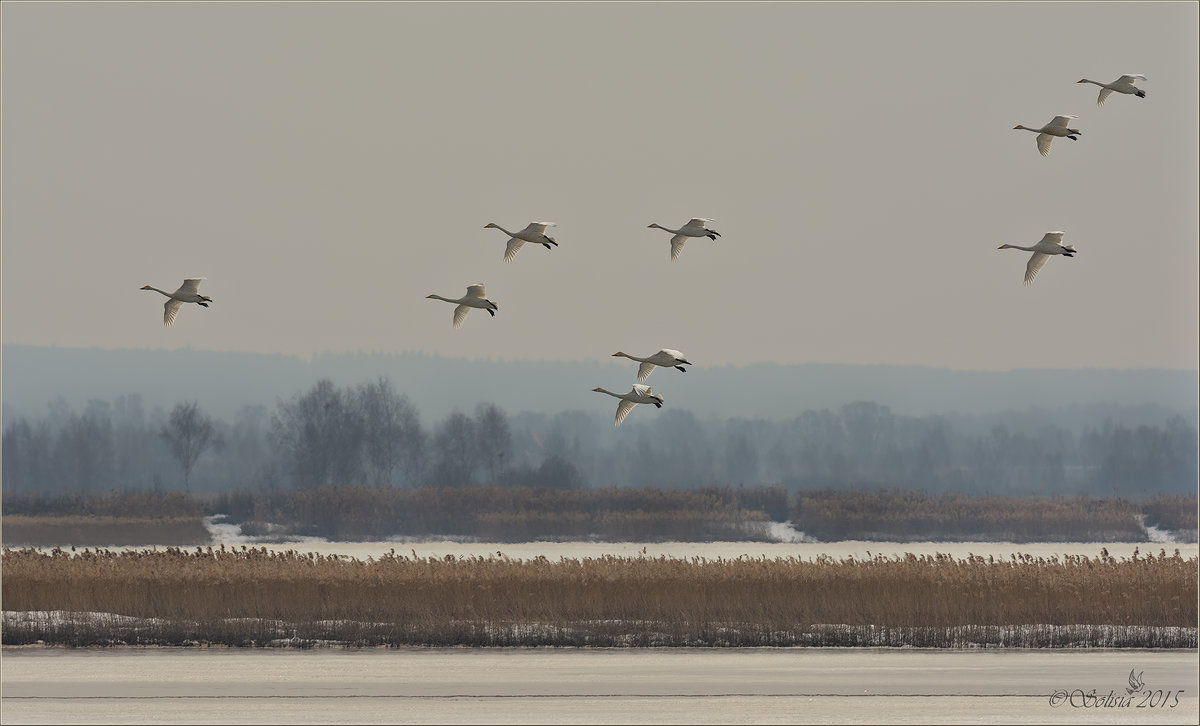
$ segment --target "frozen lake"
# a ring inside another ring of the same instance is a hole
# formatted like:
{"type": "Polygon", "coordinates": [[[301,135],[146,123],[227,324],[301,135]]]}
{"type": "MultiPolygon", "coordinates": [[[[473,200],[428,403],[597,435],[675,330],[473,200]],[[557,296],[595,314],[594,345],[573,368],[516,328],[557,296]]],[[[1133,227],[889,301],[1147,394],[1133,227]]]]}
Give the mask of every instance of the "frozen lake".
{"type": "Polygon", "coordinates": [[[451,649],[295,650],[155,649],[76,650],[37,648],[4,648],[2,661],[3,723],[987,723],[1196,723],[1198,662],[1196,651],[952,651],[848,649],[634,650],[582,649],[451,649]],[[1130,670],[1145,687],[1128,696],[1130,670]]]}

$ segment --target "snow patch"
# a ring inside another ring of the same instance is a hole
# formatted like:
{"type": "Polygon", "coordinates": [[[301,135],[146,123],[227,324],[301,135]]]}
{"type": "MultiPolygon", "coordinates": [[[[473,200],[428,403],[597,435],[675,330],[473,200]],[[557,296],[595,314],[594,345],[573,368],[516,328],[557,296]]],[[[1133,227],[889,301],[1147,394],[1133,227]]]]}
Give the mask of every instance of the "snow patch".
{"type": "Polygon", "coordinates": [[[1144,530],[1149,541],[1153,543],[1169,543],[1174,544],[1179,543],[1171,531],[1160,529],[1156,527],[1145,524],[1146,515],[1138,515],[1138,520],[1139,524],[1144,530]]]}
{"type": "Polygon", "coordinates": [[[814,543],[819,541],[815,538],[811,537],[800,531],[793,528],[791,522],[770,522],[768,525],[768,535],[775,541],[785,543],[814,543]]]}

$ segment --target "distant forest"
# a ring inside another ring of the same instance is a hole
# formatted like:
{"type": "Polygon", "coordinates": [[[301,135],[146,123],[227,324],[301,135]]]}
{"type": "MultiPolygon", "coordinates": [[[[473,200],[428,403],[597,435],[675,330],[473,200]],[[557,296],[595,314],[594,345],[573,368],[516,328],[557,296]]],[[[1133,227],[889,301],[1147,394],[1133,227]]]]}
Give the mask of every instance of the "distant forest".
{"type": "Polygon", "coordinates": [[[3,429],[3,485],[6,493],[45,494],[123,490],[212,492],[306,490],[335,486],[419,488],[485,486],[577,489],[617,487],[675,489],[735,486],[778,486],[790,491],[903,489],[933,493],[952,492],[975,496],[1074,495],[1143,498],[1160,494],[1194,495],[1197,487],[1197,427],[1189,419],[1167,414],[1156,424],[1125,425],[1102,419],[1075,428],[1058,423],[1050,411],[1039,415],[903,416],[873,402],[856,402],[833,409],[806,410],[789,419],[699,418],[681,406],[637,407],[619,429],[612,425],[614,402],[608,396],[589,412],[574,410],[552,414],[505,411],[489,402],[424,423],[416,406],[386,378],[342,387],[325,378],[273,406],[246,405],[230,421],[208,415],[201,401],[181,401],[170,410],[146,409],[139,395],[124,395],[113,401],[92,400],[80,411],[59,400],[42,417],[9,416],[3,429]]]}

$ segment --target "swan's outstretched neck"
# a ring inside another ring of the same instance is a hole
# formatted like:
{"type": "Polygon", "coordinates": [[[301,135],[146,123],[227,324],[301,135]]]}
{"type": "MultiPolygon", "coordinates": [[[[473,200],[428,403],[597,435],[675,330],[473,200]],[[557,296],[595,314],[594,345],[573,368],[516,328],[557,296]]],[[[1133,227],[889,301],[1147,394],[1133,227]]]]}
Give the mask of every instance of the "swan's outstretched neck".
{"type": "Polygon", "coordinates": [[[1005,249],[1010,248],[1022,250],[1027,251],[1037,251],[1032,247],[1028,247],[1010,244],[1002,244],[996,249],[1005,249]]]}
{"type": "Polygon", "coordinates": [[[1094,84],[1100,86],[1104,86],[1105,84],[1084,78],[1076,82],[1079,83],[1089,83],[1094,84]]]}
{"type": "Polygon", "coordinates": [[[516,235],[510,232],[499,225],[494,223],[489,223],[486,227],[490,228],[494,228],[498,229],[511,237],[516,235]]]}
{"type": "Polygon", "coordinates": [[[456,300],[452,300],[441,296],[436,294],[431,294],[426,297],[429,298],[450,302],[459,302],[456,300]]]}
{"type": "Polygon", "coordinates": [[[607,394],[611,396],[620,398],[620,395],[612,392],[600,387],[596,387],[598,388],[591,389],[595,392],[602,392],[607,394]]]}
{"type": "Polygon", "coordinates": [[[152,290],[171,298],[171,294],[159,289],[152,286],[146,285],[139,289],[146,290],[152,290]]]}
{"type": "Polygon", "coordinates": [[[642,362],[644,359],[633,356],[623,352],[619,351],[615,353],[614,352],[613,357],[619,357],[617,356],[624,357],[637,361],[642,362]]]}

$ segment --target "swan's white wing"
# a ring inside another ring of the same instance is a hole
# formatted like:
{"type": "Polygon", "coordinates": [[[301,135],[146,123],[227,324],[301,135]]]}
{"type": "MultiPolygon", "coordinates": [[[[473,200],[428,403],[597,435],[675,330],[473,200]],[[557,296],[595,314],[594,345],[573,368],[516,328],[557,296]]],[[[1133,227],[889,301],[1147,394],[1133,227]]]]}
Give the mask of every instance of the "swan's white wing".
{"type": "Polygon", "coordinates": [[[671,242],[671,257],[672,261],[676,260],[682,251],[684,244],[687,240],[687,236],[677,234],[672,237],[671,242]]]}
{"type": "Polygon", "coordinates": [[[180,293],[185,293],[198,294],[198,289],[200,282],[207,278],[189,278],[184,280],[182,286],[175,292],[180,293]]]}
{"type": "Polygon", "coordinates": [[[1070,120],[1076,119],[1079,117],[1072,115],[1057,115],[1046,127],[1067,128],[1070,120]]]}
{"type": "Polygon", "coordinates": [[[614,426],[619,426],[625,419],[629,413],[636,404],[631,401],[622,399],[618,404],[616,412],[614,426]]]}
{"type": "Polygon", "coordinates": [[[658,352],[676,361],[681,360],[685,357],[683,355],[680,351],[671,349],[662,349],[658,352]]]}
{"type": "Polygon", "coordinates": [[[183,303],[181,301],[173,299],[168,299],[164,305],[164,324],[167,326],[172,326],[179,310],[183,303]]]}
{"type": "Polygon", "coordinates": [[[1107,98],[1113,91],[1111,88],[1103,87],[1100,91],[1098,95],[1097,102],[1097,106],[1102,106],[1107,98]]]}
{"type": "Polygon", "coordinates": [[[1125,74],[1118,79],[1117,83],[1123,83],[1132,84],[1136,80],[1140,80],[1144,81],[1149,80],[1144,75],[1138,74],[1125,74]]]}
{"type": "Polygon", "coordinates": [[[453,327],[456,329],[461,328],[464,321],[471,308],[463,303],[455,307],[453,322],[453,327]]]}
{"type": "Polygon", "coordinates": [[[544,233],[547,227],[556,226],[556,223],[550,222],[532,222],[526,227],[526,231],[534,232],[539,234],[544,233]]]}
{"type": "Polygon", "coordinates": [[[1049,259],[1049,255],[1039,252],[1035,252],[1030,258],[1027,265],[1026,273],[1024,279],[1024,284],[1027,286],[1033,282],[1039,272],[1049,259]]]}
{"type": "Polygon", "coordinates": [[[526,241],[515,237],[511,237],[508,242],[504,257],[505,262],[510,262],[525,243],[526,241]]]}
{"type": "Polygon", "coordinates": [[[651,387],[647,385],[638,384],[634,384],[632,392],[640,396],[649,396],[652,391],[651,387]]]}
{"type": "Polygon", "coordinates": [[[657,366],[653,363],[649,362],[644,362],[639,365],[637,380],[640,382],[645,381],[657,366]]]}
{"type": "Polygon", "coordinates": [[[482,284],[475,284],[467,287],[467,297],[472,297],[481,299],[486,298],[485,286],[482,284]]]}
{"type": "Polygon", "coordinates": [[[714,219],[704,218],[692,218],[685,226],[691,227],[704,228],[706,227],[706,223],[715,221],[714,219]]]}
{"type": "Polygon", "coordinates": [[[1048,134],[1043,133],[1039,133],[1036,139],[1038,150],[1042,156],[1047,156],[1050,151],[1050,147],[1054,137],[1048,134]]]}
{"type": "Polygon", "coordinates": [[[1047,232],[1039,243],[1040,244],[1044,244],[1061,245],[1061,241],[1065,233],[1061,231],[1053,231],[1051,232],[1047,232]]]}

